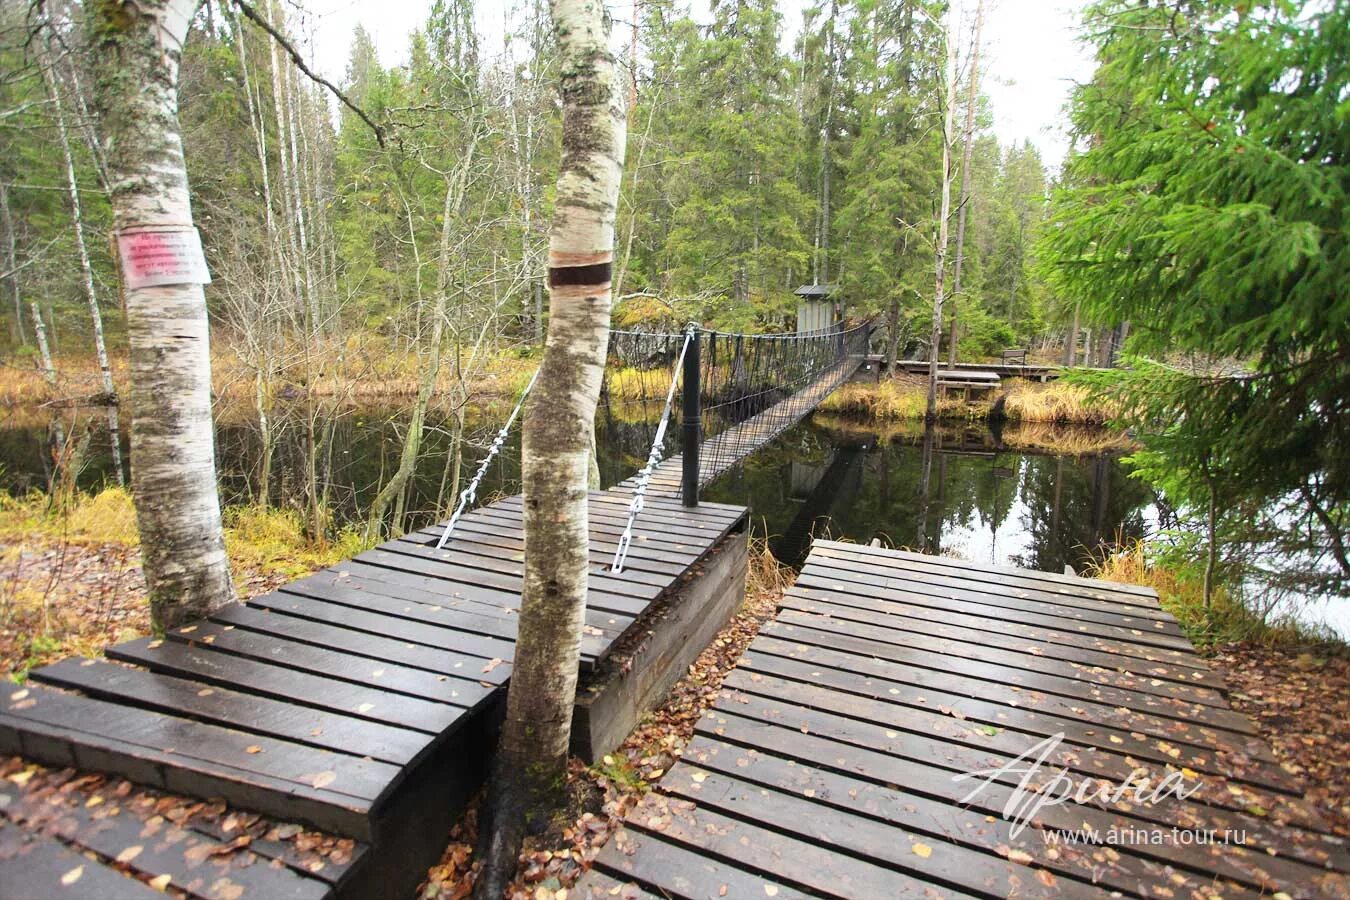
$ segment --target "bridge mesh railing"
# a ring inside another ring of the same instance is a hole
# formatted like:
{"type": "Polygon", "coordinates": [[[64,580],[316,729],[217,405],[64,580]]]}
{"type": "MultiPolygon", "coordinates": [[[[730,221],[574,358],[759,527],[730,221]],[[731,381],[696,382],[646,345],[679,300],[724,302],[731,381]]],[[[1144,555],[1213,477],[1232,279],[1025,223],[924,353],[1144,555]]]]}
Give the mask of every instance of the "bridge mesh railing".
{"type": "MultiPolygon", "coordinates": [[[[870,324],[808,332],[758,335],[721,332],[699,328],[699,392],[702,426],[699,482],[705,484],[801,419],[853,371],[850,362],[866,354],[870,324]]],[[[638,468],[656,434],[673,376],[677,383],[677,395],[684,394],[683,373],[677,365],[686,334],[612,330],[599,414],[608,439],[638,468]]],[[[678,453],[684,411],[677,402],[662,441],[662,458],[678,453]]]]}

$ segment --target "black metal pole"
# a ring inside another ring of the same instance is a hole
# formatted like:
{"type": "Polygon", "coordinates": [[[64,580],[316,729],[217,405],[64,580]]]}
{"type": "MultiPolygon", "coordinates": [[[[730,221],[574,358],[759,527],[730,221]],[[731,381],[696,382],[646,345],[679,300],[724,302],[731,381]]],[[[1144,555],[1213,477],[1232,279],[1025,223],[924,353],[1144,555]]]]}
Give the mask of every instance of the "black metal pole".
{"type": "Polygon", "coordinates": [[[682,502],[685,507],[698,506],[700,460],[699,449],[701,438],[700,367],[700,336],[696,327],[692,332],[683,367],[682,434],[682,502]]]}

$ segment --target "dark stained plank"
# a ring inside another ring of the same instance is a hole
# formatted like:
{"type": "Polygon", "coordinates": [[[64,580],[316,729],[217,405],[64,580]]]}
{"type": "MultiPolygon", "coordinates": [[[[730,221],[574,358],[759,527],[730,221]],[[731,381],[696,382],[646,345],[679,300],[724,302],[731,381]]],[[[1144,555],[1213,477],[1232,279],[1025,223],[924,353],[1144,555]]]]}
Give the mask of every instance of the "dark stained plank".
{"type": "Polygon", "coordinates": [[[332,895],[330,885],[284,866],[269,866],[250,849],[230,850],[227,845],[161,817],[145,820],[126,809],[110,814],[117,807],[114,797],[92,808],[79,802],[61,803],[59,794],[52,802],[13,804],[3,815],[76,846],[89,850],[105,860],[115,860],[148,878],[170,875],[172,885],[204,900],[235,900],[242,897],[263,897],[281,900],[318,900],[332,895]]]}
{"type": "MultiPolygon", "coordinates": [[[[284,586],[279,591],[365,608],[364,599],[368,593],[403,601],[414,601],[509,620],[519,613],[520,593],[486,587],[478,584],[449,583],[436,579],[386,569],[357,562],[348,562],[284,586]]],[[[588,607],[585,620],[587,624],[604,632],[622,632],[633,619],[630,615],[588,607]]]]}
{"type": "Polygon", "coordinates": [[[1050,593],[962,580],[943,573],[912,572],[840,557],[813,557],[811,563],[815,574],[823,578],[842,578],[884,588],[897,588],[971,602],[990,609],[990,615],[1001,618],[1007,611],[1039,613],[1082,624],[1121,628],[1136,642],[1145,642],[1187,650],[1191,649],[1180,628],[1171,615],[1160,610],[1150,610],[1140,616],[1138,607],[1088,599],[1069,604],[1050,593]]]}
{"type": "MultiPolygon", "coordinates": [[[[867,815],[854,814],[855,804],[843,803],[844,808],[818,800],[816,787],[784,791],[749,782],[725,771],[703,770],[700,779],[695,768],[682,762],[662,781],[663,792],[697,804],[701,814],[713,810],[729,815],[747,817],[761,825],[831,850],[838,855],[858,855],[873,863],[885,864],[925,883],[953,882],[972,893],[1005,896],[1015,895],[1028,879],[1028,867],[1007,861],[994,851],[995,843],[978,849],[950,838],[965,830],[985,830],[983,816],[970,816],[962,824],[959,810],[939,809],[939,815],[929,820],[923,814],[934,810],[900,810],[910,799],[899,795],[889,821],[876,821],[874,809],[867,815]]],[[[1092,886],[1090,868],[1083,880],[1054,879],[1055,896],[1105,898],[1106,890],[1092,886]]],[[[835,789],[847,801],[849,788],[857,792],[862,783],[833,782],[819,778],[821,796],[834,797],[835,789]]]]}
{"type": "Polygon", "coordinates": [[[365,756],[396,765],[408,764],[426,745],[426,737],[419,732],[387,726],[339,714],[309,709],[300,710],[291,704],[155,672],[93,660],[71,658],[37,670],[33,677],[38,681],[130,707],[139,707],[173,715],[181,715],[205,722],[357,756],[365,756]]]}
{"type": "Polygon", "coordinates": [[[514,642],[443,628],[350,606],[319,601],[309,598],[279,592],[255,597],[248,601],[248,606],[277,612],[435,648],[446,648],[470,657],[510,659],[514,657],[514,642]]]}
{"type": "Polygon", "coordinates": [[[1121,640],[1184,652],[1192,648],[1174,622],[1108,612],[1088,611],[1035,598],[973,589],[935,577],[913,578],[878,575],[860,563],[837,563],[848,568],[838,568],[811,561],[802,572],[827,582],[837,590],[853,591],[878,587],[928,595],[965,606],[968,611],[997,619],[1060,627],[1071,620],[1079,631],[1095,634],[1110,634],[1121,640]]]}
{"type": "MultiPolygon", "coordinates": [[[[913,619],[915,630],[929,629],[942,636],[989,642],[1003,648],[1104,667],[1223,690],[1223,681],[1193,654],[1133,644],[1107,636],[1092,636],[1073,629],[991,619],[982,615],[971,615],[958,603],[900,591],[873,590],[874,597],[830,588],[830,582],[803,573],[783,602],[810,613],[823,611],[862,622],[875,622],[887,616],[913,619]]],[[[903,627],[903,622],[886,622],[893,627],[903,627]]]]}
{"type": "MultiPolygon", "coordinates": [[[[778,617],[761,632],[811,644],[817,644],[898,659],[911,648],[941,659],[941,665],[952,665],[947,660],[984,660],[1003,668],[1091,684],[1089,696],[1120,697],[1119,705],[1133,706],[1137,703],[1149,707],[1174,703],[1187,706],[1202,705],[1227,711],[1228,705],[1222,694],[1214,688],[1144,677],[1099,666],[1090,666],[1022,650],[1006,650],[989,643],[924,635],[910,629],[863,623],[851,618],[840,618],[816,603],[817,612],[805,612],[785,604],[778,617]]],[[[1028,677],[1018,674],[1013,679],[1028,677]]]]}
{"type": "Polygon", "coordinates": [[[319,827],[365,840],[370,838],[369,812],[373,803],[400,772],[397,767],[189,720],[62,693],[35,684],[27,688],[33,704],[17,710],[13,703],[0,712],[0,725],[19,734],[23,756],[46,763],[117,774],[149,786],[196,796],[219,796],[236,805],[279,816],[311,822],[319,827]]]}
{"type": "MultiPolygon", "coordinates": [[[[923,892],[926,882],[832,847],[827,848],[771,828],[738,819],[679,799],[649,793],[628,816],[629,825],[712,856],[734,860],[739,865],[761,873],[762,880],[824,893],[828,896],[864,900],[923,892]]],[[[932,885],[945,897],[967,897],[971,894],[946,886],[932,885]]]]}
{"type": "Polygon", "coordinates": [[[212,614],[216,623],[349,655],[355,660],[369,660],[406,666],[440,676],[490,682],[486,690],[505,681],[509,665],[497,666],[485,673],[481,670],[488,660],[442,648],[425,646],[342,626],[292,616],[283,612],[237,604],[212,614]]]}
{"type": "MultiPolygon", "coordinates": [[[[211,640],[210,647],[218,652],[231,653],[268,663],[436,702],[471,708],[491,696],[493,689],[468,678],[439,675],[385,661],[374,664],[361,656],[315,647],[272,635],[266,635],[214,622],[203,622],[194,633],[185,636],[171,633],[169,638],[185,642],[211,640]]],[[[476,671],[481,675],[481,664],[476,671]]]]}
{"type": "MultiPolygon", "coordinates": [[[[781,786],[795,784],[821,798],[851,807],[879,788],[905,792],[899,811],[908,820],[919,816],[917,827],[930,828],[933,822],[953,822],[966,808],[981,816],[987,829],[1003,843],[1012,844],[1011,825],[1004,817],[1021,775],[1015,772],[986,783],[972,798],[972,780],[956,781],[952,773],[975,771],[974,766],[999,767],[1008,757],[959,752],[931,757],[937,764],[839,741],[836,735],[795,730],[783,723],[751,719],[728,711],[704,718],[698,725],[699,738],[686,750],[685,761],[752,781],[780,777],[781,786]],[[829,771],[871,786],[811,785],[821,771],[829,771]]],[[[1202,872],[1219,872],[1255,888],[1302,882],[1327,869],[1350,870],[1344,851],[1336,854],[1318,834],[1275,824],[1265,817],[1170,798],[1155,804],[1124,804],[1124,808],[1071,804],[1041,806],[1032,824],[1069,831],[1089,826],[1101,833],[1149,828],[1154,825],[1244,833],[1246,846],[1214,846],[1197,855],[1196,848],[1167,843],[1140,850],[1146,858],[1166,864],[1196,867],[1202,872]],[[1279,848],[1275,855],[1264,852],[1265,847],[1279,848]]],[[[971,829],[961,832],[966,840],[982,843],[991,836],[971,829]]],[[[1034,832],[1030,843],[1044,847],[1044,840],[1034,832]]],[[[1047,866],[1044,853],[1032,853],[1047,866]]]]}
{"type": "MultiPolygon", "coordinates": [[[[993,575],[1009,575],[1019,579],[1028,579],[1080,590],[1088,596],[1098,593],[1115,596],[1127,595],[1140,605],[1157,607],[1158,603],[1157,592],[1148,587],[1094,578],[1089,579],[1054,572],[1026,569],[1009,565],[973,562],[948,556],[923,554],[888,547],[879,557],[903,560],[916,560],[961,570],[972,577],[988,578],[993,575]]],[[[852,551],[856,546],[828,540],[818,540],[812,545],[824,554],[839,550],[852,551]]]]}
{"type": "MultiPolygon", "coordinates": [[[[1145,733],[1022,709],[940,695],[932,691],[916,691],[908,695],[884,699],[842,692],[824,684],[823,677],[812,684],[767,674],[754,679],[749,671],[753,665],[757,674],[782,667],[765,664],[759,654],[751,652],[744,668],[732,672],[724,682],[727,687],[753,695],[752,702],[773,706],[785,703],[845,714],[878,730],[929,736],[947,729],[954,740],[983,747],[1027,747],[1044,738],[1063,733],[1069,743],[1101,753],[1127,753],[1137,759],[1163,765],[1176,763],[1206,774],[1225,775],[1232,767],[1232,756],[1221,757],[1209,748],[1156,738],[1145,733]],[[981,725],[998,731],[989,737],[976,731],[981,725]]],[[[1302,793],[1293,779],[1278,766],[1266,761],[1252,760],[1232,779],[1296,796],[1302,793]]]]}
{"type": "MultiPolygon", "coordinates": [[[[704,898],[755,898],[772,896],[781,900],[805,900],[813,896],[730,862],[665,839],[658,833],[626,831],[622,843],[615,839],[604,846],[595,861],[595,871],[605,878],[603,882],[611,891],[614,881],[644,885],[657,897],[704,898]]],[[[575,888],[584,897],[595,896],[590,890],[591,876],[585,876],[575,888]]],[[[625,895],[621,892],[610,896],[622,899],[625,895]]]]}
{"type": "Polygon", "coordinates": [[[854,648],[828,649],[832,632],[815,633],[815,644],[800,644],[810,638],[810,629],[795,629],[787,642],[767,635],[755,643],[760,652],[801,661],[814,667],[821,665],[875,678],[878,683],[902,683],[929,690],[1058,712],[1156,734],[1216,748],[1248,752],[1259,759],[1270,750],[1254,736],[1255,730],[1245,715],[1195,704],[1177,703],[1127,691],[1106,692],[1082,681],[912,650],[900,653],[857,653],[854,648]],[[1243,734],[1254,742],[1250,749],[1242,747],[1243,734]]]}
{"type": "Polygon", "coordinates": [[[459,723],[465,708],[415,698],[297,671],[211,650],[209,646],[192,646],[170,641],[160,642],[143,639],[125,643],[109,649],[108,657],[210,684],[249,692],[289,702],[299,707],[297,715],[303,716],[308,707],[403,727],[434,736],[459,723]]]}
{"type": "Polygon", "coordinates": [[[100,861],[88,859],[55,839],[27,832],[12,825],[0,826],[0,900],[48,900],[59,897],[95,900],[114,898],[130,900],[162,900],[164,894],[100,861]]]}

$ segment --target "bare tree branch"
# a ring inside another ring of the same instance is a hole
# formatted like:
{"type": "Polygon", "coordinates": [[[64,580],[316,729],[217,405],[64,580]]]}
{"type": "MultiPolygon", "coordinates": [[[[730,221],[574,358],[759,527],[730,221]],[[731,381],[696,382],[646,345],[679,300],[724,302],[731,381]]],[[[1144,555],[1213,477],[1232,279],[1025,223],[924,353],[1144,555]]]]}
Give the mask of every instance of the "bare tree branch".
{"type": "Polygon", "coordinates": [[[348,97],[344,92],[331,82],[313,71],[306,63],[302,56],[286,37],[282,34],[250,4],[242,0],[233,0],[238,9],[249,19],[265,31],[285,50],[299,70],[313,81],[326,88],[372,129],[380,146],[385,147],[385,133],[383,128],[372,119],[370,115],[348,97]]]}

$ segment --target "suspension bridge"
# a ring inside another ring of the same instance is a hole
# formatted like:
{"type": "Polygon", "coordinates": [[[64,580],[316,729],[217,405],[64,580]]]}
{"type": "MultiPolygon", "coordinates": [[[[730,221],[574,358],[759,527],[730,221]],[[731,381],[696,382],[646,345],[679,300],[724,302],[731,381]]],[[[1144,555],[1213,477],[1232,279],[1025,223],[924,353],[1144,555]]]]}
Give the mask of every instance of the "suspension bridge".
{"type": "MultiPolygon", "coordinates": [[[[346,841],[340,858],[307,856],[285,842],[258,838],[241,855],[224,848],[238,838],[217,819],[174,822],[177,841],[152,844],[139,837],[150,815],[105,816],[115,805],[69,806],[0,792],[0,835],[0,882],[20,896],[134,895],[141,879],[166,877],[193,896],[237,896],[219,886],[222,878],[258,897],[407,896],[444,847],[445,835],[485,776],[512,666],[525,553],[520,496],[475,507],[481,477],[520,417],[517,405],[447,523],[390,540],[349,560],[163,635],[116,644],[101,658],[72,658],[36,670],[0,707],[0,754],[117,776],[166,793],[223,801],[286,822],[298,821],[346,841]],[[82,887],[54,881],[78,865],[91,870],[82,887]]],[[[785,335],[724,334],[694,327],[672,334],[615,331],[610,340],[599,427],[622,430],[639,473],[589,497],[591,572],[582,647],[583,684],[574,728],[577,752],[592,757],[615,747],[719,630],[744,595],[746,509],[699,500],[699,489],[796,423],[853,373],[866,355],[867,326],[785,335]]]]}

